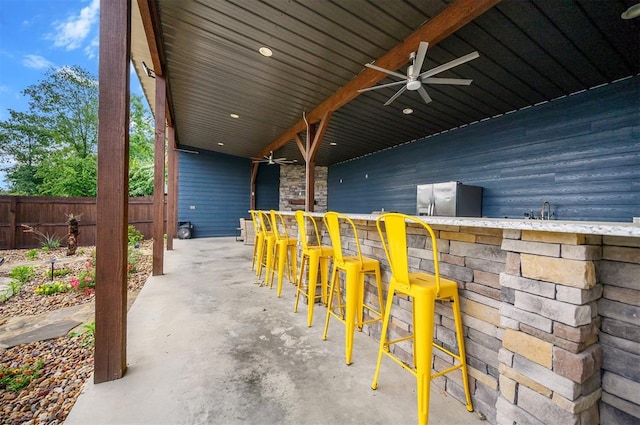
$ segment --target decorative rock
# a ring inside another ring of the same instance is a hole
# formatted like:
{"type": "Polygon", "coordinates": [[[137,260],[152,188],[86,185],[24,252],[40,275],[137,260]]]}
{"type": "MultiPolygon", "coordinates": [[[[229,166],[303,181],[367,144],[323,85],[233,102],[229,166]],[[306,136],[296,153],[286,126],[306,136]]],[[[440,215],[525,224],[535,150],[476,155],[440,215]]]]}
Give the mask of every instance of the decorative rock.
{"type": "Polygon", "coordinates": [[[553,361],[553,345],[525,333],[509,329],[507,329],[504,334],[503,341],[502,340],[504,348],[521,355],[547,368],[551,368],[553,361]]]}
{"type": "Polygon", "coordinates": [[[599,345],[592,345],[580,353],[577,354],[566,351],[558,347],[553,347],[553,370],[559,375],[568,378],[577,383],[581,383],[598,371],[602,363],[602,347],[599,345]]]}

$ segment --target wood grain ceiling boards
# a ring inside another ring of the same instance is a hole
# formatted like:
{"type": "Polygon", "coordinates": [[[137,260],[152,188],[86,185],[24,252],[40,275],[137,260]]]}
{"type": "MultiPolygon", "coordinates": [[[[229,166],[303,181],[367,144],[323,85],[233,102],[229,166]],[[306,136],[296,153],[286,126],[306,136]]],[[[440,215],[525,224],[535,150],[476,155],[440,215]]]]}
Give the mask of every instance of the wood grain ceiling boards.
{"type": "MultiPolygon", "coordinates": [[[[197,0],[160,0],[155,3],[159,16],[164,64],[180,144],[245,157],[256,156],[302,119],[302,112],[309,113],[364,70],[364,64],[382,57],[425,23],[448,7],[453,1],[397,0],[197,0]],[[262,57],[257,50],[266,45],[275,52],[271,58],[262,57]],[[240,119],[231,119],[230,113],[239,113],[240,119]]],[[[481,57],[437,76],[474,79],[472,86],[426,86],[434,101],[426,106],[416,93],[405,93],[387,108],[382,104],[396,91],[392,88],[363,93],[335,111],[316,157],[316,165],[331,165],[445,130],[475,122],[640,73],[640,19],[625,21],[619,15],[635,1],[552,0],[544,1],[504,0],[428,50],[423,71],[476,50],[481,57]],[[415,113],[404,116],[401,111],[409,106],[415,113]]],[[[304,162],[294,141],[277,150],[276,155],[304,162]]],[[[386,77],[381,83],[396,81],[386,77]]]]}

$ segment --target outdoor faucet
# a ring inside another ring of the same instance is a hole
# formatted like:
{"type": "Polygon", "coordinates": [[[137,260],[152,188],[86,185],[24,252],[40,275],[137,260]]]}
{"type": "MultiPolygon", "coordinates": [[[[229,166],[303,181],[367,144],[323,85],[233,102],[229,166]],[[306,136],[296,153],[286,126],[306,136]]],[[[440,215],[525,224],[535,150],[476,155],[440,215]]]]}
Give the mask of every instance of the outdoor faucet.
{"type": "Polygon", "coordinates": [[[541,220],[550,220],[551,215],[550,208],[550,204],[548,201],[544,201],[542,207],[540,217],[541,220]],[[546,217],[545,219],[545,215],[546,213],[546,217]]]}

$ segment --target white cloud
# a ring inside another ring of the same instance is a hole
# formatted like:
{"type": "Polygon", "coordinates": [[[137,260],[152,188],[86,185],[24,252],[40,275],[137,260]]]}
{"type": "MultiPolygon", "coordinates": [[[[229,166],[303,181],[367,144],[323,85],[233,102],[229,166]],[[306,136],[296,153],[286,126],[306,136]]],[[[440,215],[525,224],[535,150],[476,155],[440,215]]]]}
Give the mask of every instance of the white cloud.
{"type": "Polygon", "coordinates": [[[23,63],[26,67],[36,69],[40,69],[54,67],[54,64],[45,58],[41,56],[37,55],[30,55],[32,54],[24,56],[23,63]]]}
{"type": "Polygon", "coordinates": [[[66,21],[54,23],[56,33],[47,35],[47,38],[53,40],[56,47],[63,47],[67,50],[73,50],[81,47],[83,42],[90,33],[93,25],[97,23],[99,15],[99,0],[92,0],[90,5],[82,8],[79,14],[70,16],[66,21]]]}
{"type": "Polygon", "coordinates": [[[93,59],[97,56],[99,44],[99,37],[95,36],[92,40],[89,45],[87,45],[84,49],[85,54],[86,54],[89,59],[93,59]]]}

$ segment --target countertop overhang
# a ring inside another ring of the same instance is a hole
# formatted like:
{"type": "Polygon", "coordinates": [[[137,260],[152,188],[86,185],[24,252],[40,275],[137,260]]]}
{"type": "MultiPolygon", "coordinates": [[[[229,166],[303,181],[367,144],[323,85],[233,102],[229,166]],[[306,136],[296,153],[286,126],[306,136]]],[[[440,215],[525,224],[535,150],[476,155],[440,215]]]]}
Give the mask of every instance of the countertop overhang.
{"type": "MultiPolygon", "coordinates": [[[[518,219],[473,217],[454,217],[432,216],[415,216],[426,223],[432,225],[461,226],[500,229],[528,230],[535,231],[599,235],[629,237],[640,237],[640,223],[614,222],[576,221],[550,220],[518,219]]],[[[355,214],[345,213],[345,215],[354,220],[362,220],[375,221],[380,214],[355,214]]],[[[295,211],[280,211],[284,215],[294,215],[295,211]]],[[[324,213],[310,213],[314,216],[322,217],[324,213]]]]}

